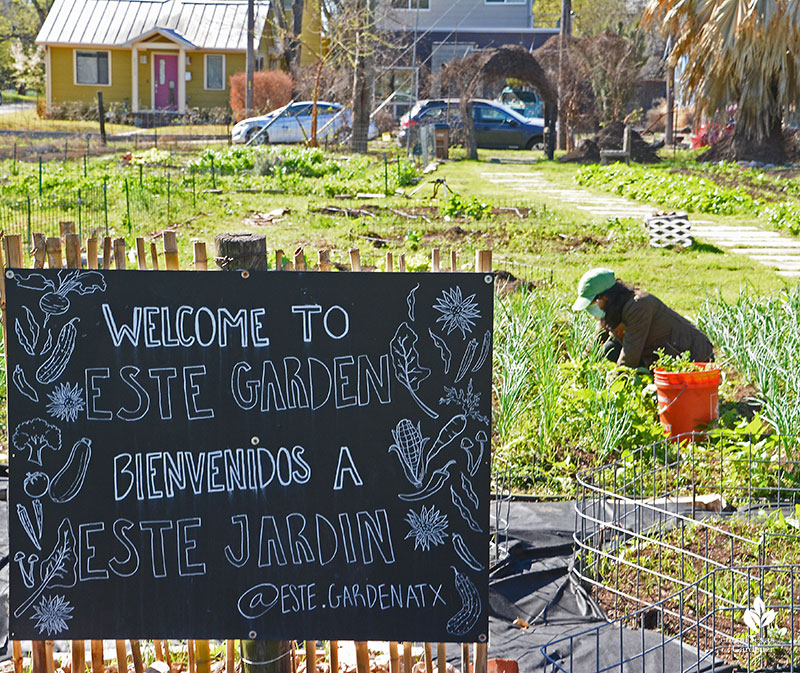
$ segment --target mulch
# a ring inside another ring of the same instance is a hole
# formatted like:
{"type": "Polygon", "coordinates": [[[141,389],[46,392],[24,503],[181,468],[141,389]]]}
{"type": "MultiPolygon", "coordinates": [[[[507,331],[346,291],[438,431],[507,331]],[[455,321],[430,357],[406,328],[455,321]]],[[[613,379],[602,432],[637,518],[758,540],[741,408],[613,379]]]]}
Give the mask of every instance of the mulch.
{"type": "MultiPolygon", "coordinates": [[[[616,121],[607,125],[591,139],[584,140],[577,149],[560,158],[558,162],[567,163],[600,163],[600,150],[622,150],[623,138],[625,125],[620,121],[616,121]]],[[[657,149],[643,139],[639,133],[631,129],[631,160],[640,163],[658,163],[660,159],[657,154],[657,149]]]]}

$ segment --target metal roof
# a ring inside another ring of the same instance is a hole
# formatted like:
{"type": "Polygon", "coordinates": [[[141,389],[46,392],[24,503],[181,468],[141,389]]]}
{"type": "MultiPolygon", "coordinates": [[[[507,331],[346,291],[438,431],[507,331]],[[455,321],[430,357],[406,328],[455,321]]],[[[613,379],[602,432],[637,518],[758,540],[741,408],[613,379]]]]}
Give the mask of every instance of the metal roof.
{"type": "MultiPolygon", "coordinates": [[[[51,9],[36,39],[36,43],[58,45],[109,46],[127,47],[140,40],[158,34],[187,48],[210,50],[246,51],[247,0],[55,0],[51,9]]],[[[257,45],[264,29],[269,9],[269,1],[255,0],[255,41],[257,45]]]]}

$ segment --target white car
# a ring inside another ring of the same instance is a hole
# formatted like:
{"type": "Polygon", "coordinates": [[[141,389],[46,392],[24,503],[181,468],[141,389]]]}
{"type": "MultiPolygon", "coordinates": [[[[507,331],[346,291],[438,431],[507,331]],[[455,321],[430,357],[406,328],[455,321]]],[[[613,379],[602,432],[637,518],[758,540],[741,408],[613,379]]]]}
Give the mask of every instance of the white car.
{"type": "MultiPolygon", "coordinates": [[[[294,102],[263,115],[245,119],[237,123],[232,130],[232,142],[237,143],[259,144],[264,143],[295,143],[304,142],[310,137],[312,108],[312,101],[294,102]]],[[[334,139],[342,131],[351,127],[352,113],[339,104],[323,101],[317,101],[317,137],[320,142],[334,139]]],[[[377,129],[371,121],[368,136],[371,139],[377,136],[377,129]]]]}

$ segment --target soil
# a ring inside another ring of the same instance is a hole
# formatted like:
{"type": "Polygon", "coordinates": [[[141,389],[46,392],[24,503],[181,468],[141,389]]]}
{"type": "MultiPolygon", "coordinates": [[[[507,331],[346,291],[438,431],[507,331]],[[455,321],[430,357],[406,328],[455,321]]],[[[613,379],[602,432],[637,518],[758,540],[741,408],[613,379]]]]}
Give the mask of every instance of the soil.
{"type": "Polygon", "coordinates": [[[787,163],[794,163],[800,160],[800,149],[796,132],[791,129],[786,129],[779,136],[777,132],[761,141],[750,140],[734,133],[722,138],[697,157],[697,162],[744,161],[753,161],[766,164],[781,165],[787,163]]]}
{"type": "MultiPolygon", "coordinates": [[[[605,150],[621,150],[623,145],[623,138],[625,126],[621,121],[616,121],[607,125],[591,139],[584,141],[578,149],[562,157],[559,161],[563,163],[598,163],[600,159],[600,151],[605,150]]],[[[656,163],[660,161],[657,153],[657,149],[643,139],[639,133],[631,129],[631,160],[640,163],[656,163]]]]}

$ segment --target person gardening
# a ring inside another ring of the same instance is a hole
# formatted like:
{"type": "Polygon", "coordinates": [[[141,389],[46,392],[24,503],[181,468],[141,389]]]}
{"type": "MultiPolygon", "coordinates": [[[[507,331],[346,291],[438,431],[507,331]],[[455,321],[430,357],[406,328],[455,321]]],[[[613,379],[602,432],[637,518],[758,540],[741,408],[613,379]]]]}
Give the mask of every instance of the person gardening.
{"type": "Polygon", "coordinates": [[[658,359],[656,351],[662,348],[666,354],[677,357],[687,351],[694,362],[713,362],[713,347],[708,337],[692,323],[649,293],[632,287],[616,279],[613,271],[603,268],[593,268],[584,274],[578,284],[578,297],[572,307],[573,311],[585,310],[600,321],[600,328],[608,337],[603,347],[605,356],[618,365],[633,368],[643,367],[651,368],[658,359]]]}

